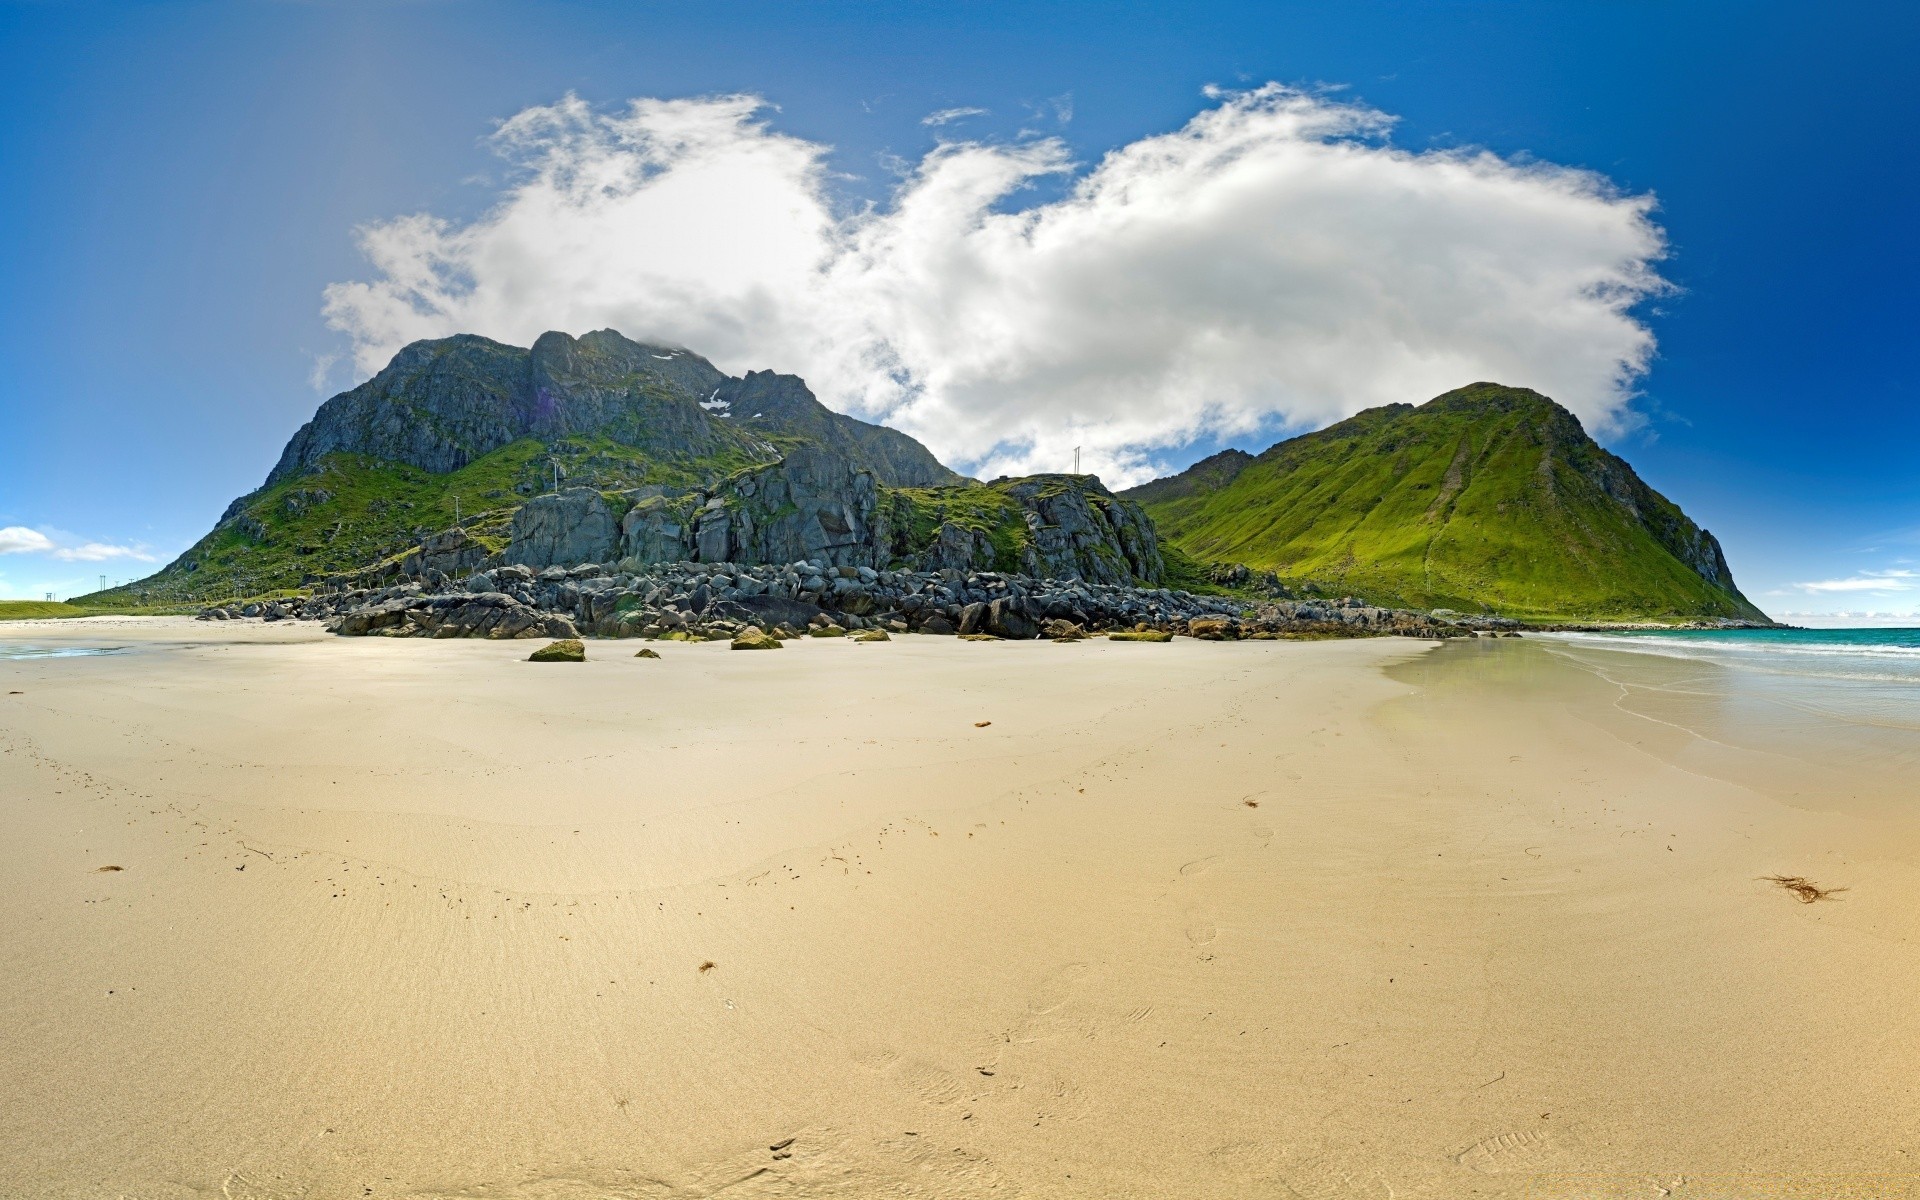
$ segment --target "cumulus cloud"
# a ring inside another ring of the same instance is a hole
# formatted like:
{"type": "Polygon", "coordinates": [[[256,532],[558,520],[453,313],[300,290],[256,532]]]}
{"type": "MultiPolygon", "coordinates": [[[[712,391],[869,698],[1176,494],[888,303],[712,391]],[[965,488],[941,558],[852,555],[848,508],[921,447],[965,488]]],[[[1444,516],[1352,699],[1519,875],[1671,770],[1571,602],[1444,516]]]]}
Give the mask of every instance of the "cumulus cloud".
{"type": "Polygon", "coordinates": [[[54,549],[54,543],[43,534],[30,528],[21,526],[0,527],[0,554],[46,552],[54,549]]]}
{"type": "Polygon", "coordinates": [[[939,110],[923,118],[921,122],[923,125],[937,127],[962,119],[977,116],[989,115],[989,110],[978,107],[953,107],[939,110]]]}
{"type": "Polygon", "coordinates": [[[356,367],[370,373],[411,340],[472,331],[524,346],[544,330],[613,327],[635,338],[686,345],[733,372],[767,366],[804,375],[828,405],[910,431],[952,464],[984,474],[1064,467],[1075,444],[1112,484],[1145,479],[1185,443],[1322,424],[1384,402],[1417,401],[1479,379],[1532,387],[1558,399],[1603,433],[1633,419],[1627,407],[1655,346],[1634,305],[1668,287],[1656,272],[1666,246],[1648,195],[1626,195],[1592,172],[1465,149],[1409,151],[1391,144],[1392,117],[1365,106],[1274,85],[1216,93],[1182,129],[1124,144],[1088,166],[1056,138],[945,141],[908,168],[882,204],[848,205],[825,166],[828,147],[776,131],[757,96],[637,101],[609,113],[571,96],[506,120],[495,144],[517,169],[491,209],[466,224],[417,213],[359,231],[374,277],[327,289],[327,319],[352,338],[356,367]],[[1056,180],[1046,199],[1030,188],[1056,180]]]}
{"type": "Polygon", "coordinates": [[[143,546],[128,546],[94,541],[73,543],[64,535],[57,539],[37,530],[22,526],[0,527],[0,554],[25,553],[42,553],[63,561],[92,562],[127,559],[145,562],[157,561],[143,546]]]}

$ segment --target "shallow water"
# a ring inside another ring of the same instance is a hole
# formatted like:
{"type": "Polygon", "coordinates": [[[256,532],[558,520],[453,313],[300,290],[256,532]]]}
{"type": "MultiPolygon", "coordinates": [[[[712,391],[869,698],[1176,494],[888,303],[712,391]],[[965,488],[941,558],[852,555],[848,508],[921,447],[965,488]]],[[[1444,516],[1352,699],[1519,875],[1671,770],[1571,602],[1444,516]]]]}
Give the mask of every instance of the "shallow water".
{"type": "Polygon", "coordinates": [[[27,660],[94,656],[121,653],[126,647],[117,646],[66,646],[50,647],[0,643],[0,660],[27,660]]]}
{"type": "Polygon", "coordinates": [[[1467,644],[1456,658],[1494,653],[1511,661],[1551,659],[1574,666],[1615,694],[1605,722],[1621,738],[1702,774],[1737,782],[1797,806],[1877,816],[1920,814],[1920,630],[1770,630],[1618,634],[1565,634],[1467,644]]]}

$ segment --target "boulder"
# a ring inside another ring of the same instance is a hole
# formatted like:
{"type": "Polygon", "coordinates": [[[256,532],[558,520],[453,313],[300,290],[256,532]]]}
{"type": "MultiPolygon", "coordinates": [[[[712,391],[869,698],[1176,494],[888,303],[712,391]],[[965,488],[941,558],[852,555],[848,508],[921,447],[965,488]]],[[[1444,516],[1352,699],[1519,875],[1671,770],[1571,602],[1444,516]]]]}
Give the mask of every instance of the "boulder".
{"type": "Polygon", "coordinates": [[[838,625],[828,624],[813,627],[808,631],[811,636],[819,638],[846,637],[848,632],[838,625]]]}
{"type": "Polygon", "coordinates": [[[731,639],[731,649],[736,650],[781,649],[781,642],[755,626],[749,625],[731,639]]]}
{"type": "Polygon", "coordinates": [[[1171,633],[1158,630],[1136,630],[1110,633],[1107,639],[1111,641],[1148,642],[1169,642],[1174,639],[1171,633]]]}
{"type": "Polygon", "coordinates": [[[522,506],[513,517],[509,544],[503,556],[506,563],[537,568],[601,562],[613,557],[617,537],[612,511],[600,492],[587,488],[570,488],[558,493],[536,497],[522,506]]]}
{"type": "MultiPolygon", "coordinates": [[[[475,571],[489,554],[486,546],[470,538],[463,528],[452,528],[429,535],[421,540],[414,549],[406,554],[401,563],[401,573],[411,576],[426,576],[435,571],[449,577],[463,576],[475,571]]],[[[492,590],[488,588],[468,590],[492,590]]]]}
{"type": "Polygon", "coordinates": [[[887,642],[892,639],[886,631],[878,629],[874,629],[861,632],[853,636],[851,640],[857,643],[887,642]]]}
{"type": "Polygon", "coordinates": [[[1208,640],[1233,640],[1239,637],[1238,627],[1228,619],[1219,617],[1193,618],[1188,623],[1188,635],[1197,639],[1208,640]]]}
{"type": "Polygon", "coordinates": [[[549,644],[533,652],[527,661],[536,662],[585,662],[584,644],[579,639],[563,639],[549,644]]]}
{"type": "Polygon", "coordinates": [[[986,631],[1005,639],[1022,640],[1031,639],[1039,635],[1039,627],[1026,614],[1018,601],[1003,598],[990,601],[985,621],[986,631]]]}
{"type": "Polygon", "coordinates": [[[984,631],[989,613],[989,604],[982,602],[966,604],[961,611],[957,629],[961,636],[966,636],[984,631]]]}
{"type": "Polygon", "coordinates": [[[817,605],[772,595],[741,595],[713,602],[709,610],[709,617],[734,620],[767,626],[787,624],[802,628],[815,618],[823,615],[817,605]]]}
{"type": "Polygon", "coordinates": [[[655,651],[650,648],[643,648],[634,655],[635,658],[655,659],[657,660],[662,657],[655,651]]]}

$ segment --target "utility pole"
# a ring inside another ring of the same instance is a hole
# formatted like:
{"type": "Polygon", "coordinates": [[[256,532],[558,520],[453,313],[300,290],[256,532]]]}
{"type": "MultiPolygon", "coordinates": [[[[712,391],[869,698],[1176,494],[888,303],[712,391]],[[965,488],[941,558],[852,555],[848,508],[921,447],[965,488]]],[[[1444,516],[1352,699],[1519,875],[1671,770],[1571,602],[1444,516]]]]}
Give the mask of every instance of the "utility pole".
{"type": "Polygon", "coordinates": [[[107,590],[107,577],[103,574],[99,576],[100,591],[104,591],[107,590]]]}
{"type": "Polygon", "coordinates": [[[458,496],[454,495],[454,500],[455,514],[456,512],[455,529],[461,528],[460,502],[458,496]]]}
{"type": "Polygon", "coordinates": [[[1081,468],[1081,447],[1077,445],[1074,449],[1074,473],[1079,475],[1081,468]]]}

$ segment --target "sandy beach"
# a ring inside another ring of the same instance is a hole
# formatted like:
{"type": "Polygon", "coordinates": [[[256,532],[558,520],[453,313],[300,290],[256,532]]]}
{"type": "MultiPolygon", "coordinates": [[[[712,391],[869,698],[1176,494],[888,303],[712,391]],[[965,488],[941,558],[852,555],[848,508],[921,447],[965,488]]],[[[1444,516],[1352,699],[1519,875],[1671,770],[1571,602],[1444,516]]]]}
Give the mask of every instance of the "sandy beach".
{"type": "Polygon", "coordinates": [[[1754,747],[1715,735],[1716,712],[1662,700],[1659,666],[1537,639],[1143,644],[806,641],[769,654],[702,645],[590,643],[587,664],[527,664],[528,642],[330,638],[311,625],[105,619],[0,625],[0,648],[118,648],[99,656],[0,658],[0,1196],[61,1198],[628,1200],[659,1197],[1891,1197],[1920,1195],[1920,824],[1899,772],[1826,760],[1788,724],[1754,747]],[[1806,904],[1764,876],[1848,889],[1806,904]]]}

